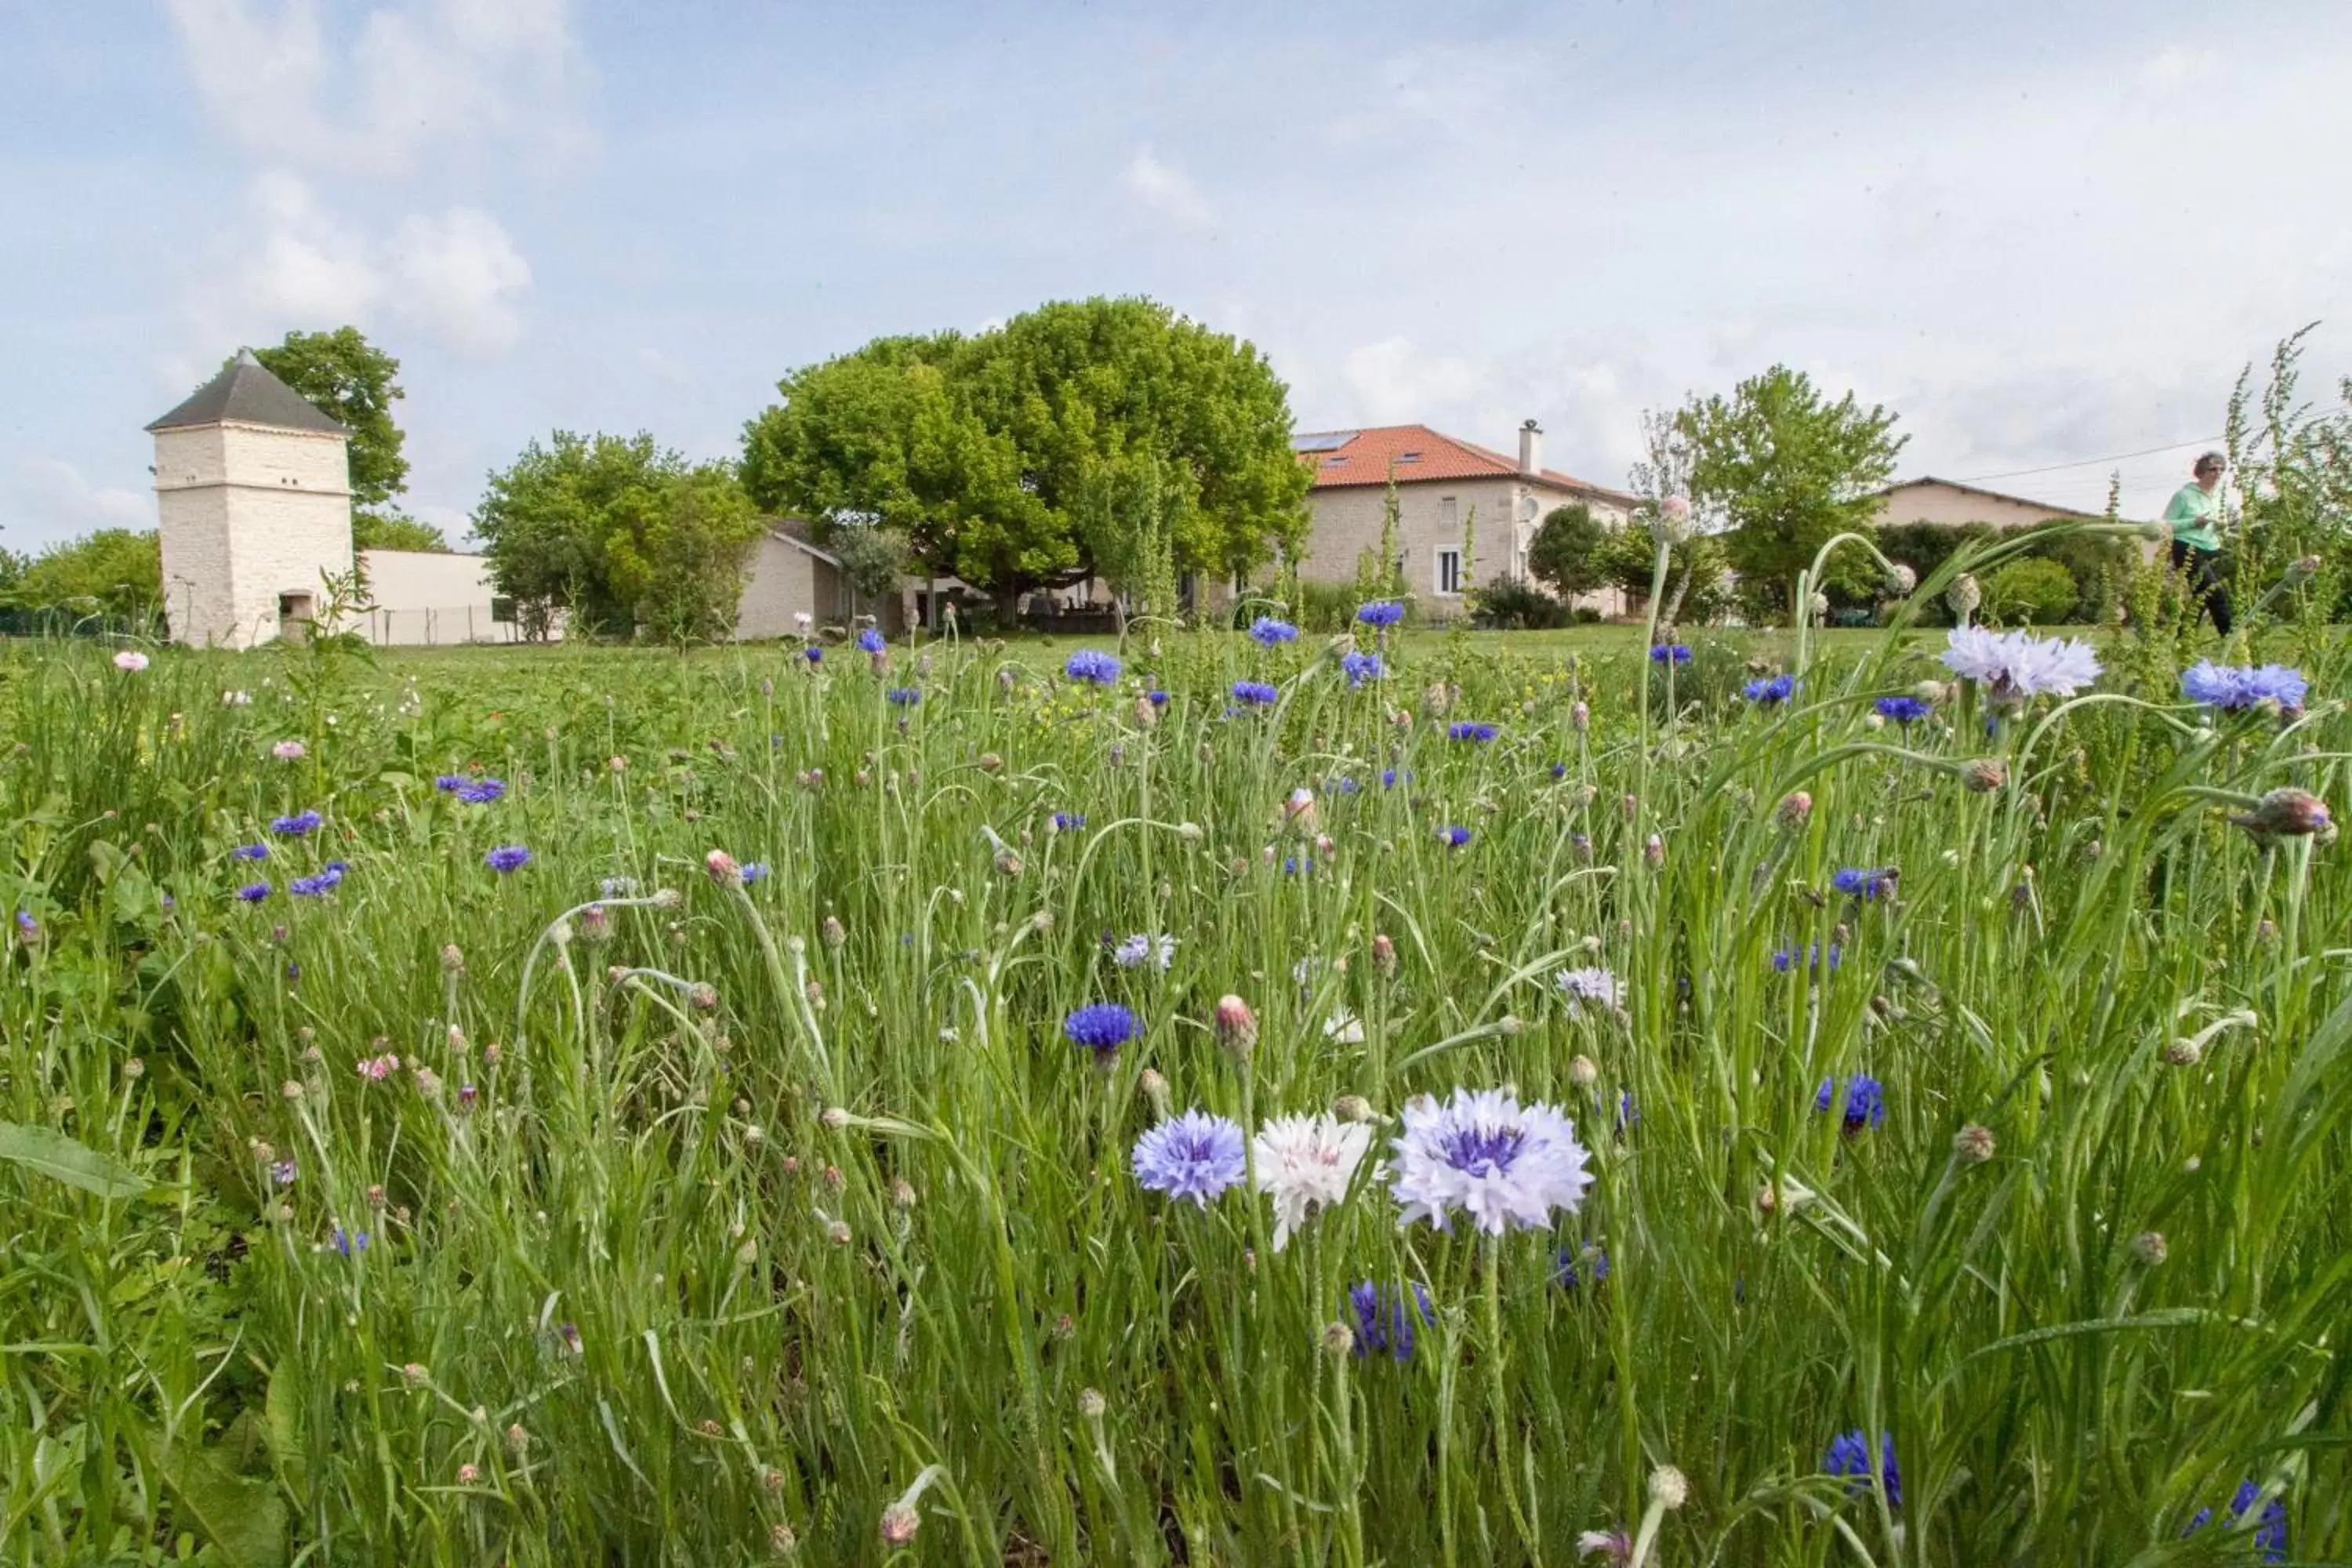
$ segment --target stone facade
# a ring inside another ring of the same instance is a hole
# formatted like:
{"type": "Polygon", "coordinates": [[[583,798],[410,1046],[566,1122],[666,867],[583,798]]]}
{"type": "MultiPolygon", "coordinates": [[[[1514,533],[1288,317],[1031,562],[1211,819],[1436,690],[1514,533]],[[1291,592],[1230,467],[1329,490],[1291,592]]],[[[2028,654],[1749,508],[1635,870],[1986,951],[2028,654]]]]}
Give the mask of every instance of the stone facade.
{"type": "MultiPolygon", "coordinates": [[[[1622,526],[1629,509],[1615,501],[1546,483],[1514,478],[1466,478],[1398,484],[1399,518],[1396,534],[1406,588],[1432,621],[1467,614],[1466,590],[1507,580],[1528,581],[1526,552],[1543,517],[1558,507],[1582,501],[1605,526],[1622,526]],[[1533,521],[1521,521],[1522,501],[1530,497],[1536,504],[1533,521]],[[1465,562],[1465,545],[1475,552],[1465,562]],[[1470,538],[1475,507],[1475,542],[1470,538]]],[[[1308,498],[1313,518],[1307,552],[1300,563],[1301,577],[1320,583],[1354,580],[1360,556],[1379,552],[1387,494],[1384,485],[1353,485],[1312,490],[1308,498]]],[[[1622,610],[1614,589],[1580,598],[1579,603],[1609,615],[1622,610]]]]}
{"type": "Polygon", "coordinates": [[[155,473],[166,615],[173,640],[194,646],[247,647],[278,637],[287,620],[308,620],[323,601],[323,574],[349,573],[352,565],[346,443],[342,434],[224,422],[155,430],[155,473]]]}

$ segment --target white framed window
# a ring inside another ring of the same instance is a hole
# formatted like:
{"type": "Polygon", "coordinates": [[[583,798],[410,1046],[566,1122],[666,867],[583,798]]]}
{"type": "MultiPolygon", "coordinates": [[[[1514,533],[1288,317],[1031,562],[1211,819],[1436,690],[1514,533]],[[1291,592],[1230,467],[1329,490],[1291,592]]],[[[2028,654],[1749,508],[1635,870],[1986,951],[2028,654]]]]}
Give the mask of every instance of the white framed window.
{"type": "Polygon", "coordinates": [[[1436,552],[1435,567],[1435,592],[1442,596],[1456,596],[1462,592],[1462,553],[1459,549],[1441,548],[1436,552]]]}
{"type": "Polygon", "coordinates": [[[1439,501],[1439,523],[1442,528],[1449,530],[1458,527],[1458,498],[1452,496],[1442,496],[1439,501]]]}

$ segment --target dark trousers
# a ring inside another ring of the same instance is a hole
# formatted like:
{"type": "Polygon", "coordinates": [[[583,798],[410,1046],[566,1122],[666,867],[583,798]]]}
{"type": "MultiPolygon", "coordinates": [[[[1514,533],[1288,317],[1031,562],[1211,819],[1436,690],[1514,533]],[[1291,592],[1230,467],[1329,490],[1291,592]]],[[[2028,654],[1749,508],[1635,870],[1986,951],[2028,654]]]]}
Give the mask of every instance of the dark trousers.
{"type": "Polygon", "coordinates": [[[2232,627],[2232,610],[2228,588],[2222,577],[2220,552],[2198,550],[2183,542],[2174,542],[2170,548],[2171,567],[2177,572],[2185,572],[2190,591],[2210,616],[2217,632],[2227,637],[2232,627]]]}

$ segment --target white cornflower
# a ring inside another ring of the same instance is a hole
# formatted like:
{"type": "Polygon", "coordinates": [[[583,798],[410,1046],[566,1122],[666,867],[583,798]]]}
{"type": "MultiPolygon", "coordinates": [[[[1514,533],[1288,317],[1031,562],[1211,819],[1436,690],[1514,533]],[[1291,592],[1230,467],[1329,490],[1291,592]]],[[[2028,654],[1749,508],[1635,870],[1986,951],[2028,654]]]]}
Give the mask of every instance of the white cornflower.
{"type": "Polygon", "coordinates": [[[1957,674],[1986,685],[1994,703],[2016,703],[2042,694],[2067,696],[2095,680],[2102,668],[2091,646],[2074,639],[2040,639],[2020,630],[1999,634],[1979,626],[1960,626],[1950,630],[1942,662],[1957,674]]]}
{"type": "Polygon", "coordinates": [[[1423,1217],[1444,1229],[1456,1208],[1467,1213],[1480,1229],[1497,1236],[1509,1227],[1536,1228],[1549,1226],[1555,1207],[1575,1212],[1592,1181],[1586,1152],[1559,1110],[1542,1102],[1521,1107],[1512,1090],[1457,1090],[1444,1105],[1425,1095],[1408,1102],[1402,1110],[1403,1133],[1392,1142],[1400,1162],[1391,1183],[1406,1224],[1423,1217]]]}
{"type": "Polygon", "coordinates": [[[1622,988],[1621,983],[1609,969],[1601,967],[1582,967],[1559,971],[1555,976],[1555,983],[1567,997],[1571,1011],[1577,1011],[1580,1003],[1593,1003],[1603,1008],[1612,1008],[1619,1004],[1622,988]]]}
{"type": "Polygon", "coordinates": [[[1114,962],[1122,968],[1135,968],[1150,964],[1164,972],[1171,966],[1177,938],[1165,934],[1135,933],[1119,942],[1113,950],[1114,962]]]}
{"type": "Polygon", "coordinates": [[[1324,1026],[1325,1037],[1334,1043],[1341,1045],[1361,1044],[1365,1038],[1364,1029],[1359,1018],[1343,1007],[1330,1014],[1324,1026]]]}
{"type": "Polygon", "coordinates": [[[1273,1195],[1276,1224],[1271,1245],[1277,1252],[1285,1247],[1292,1232],[1306,1224],[1315,1205],[1331,1206],[1344,1199],[1358,1167],[1370,1148],[1370,1130],[1368,1125],[1343,1123],[1328,1113],[1279,1117],[1268,1121],[1255,1137],[1253,1144],[1258,1189],[1273,1195]]]}

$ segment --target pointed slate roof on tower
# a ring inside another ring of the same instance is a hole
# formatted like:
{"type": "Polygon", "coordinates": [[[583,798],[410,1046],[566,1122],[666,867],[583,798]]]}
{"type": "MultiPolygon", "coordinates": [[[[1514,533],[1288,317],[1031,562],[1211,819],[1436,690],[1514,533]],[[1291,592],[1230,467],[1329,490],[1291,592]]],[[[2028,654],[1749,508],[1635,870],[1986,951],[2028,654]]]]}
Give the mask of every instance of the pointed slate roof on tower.
{"type": "Polygon", "coordinates": [[[279,428],[345,435],[344,426],[326,415],[266,368],[249,350],[241,350],[232,363],[181,404],[146,426],[147,431],[234,422],[279,428]]]}

